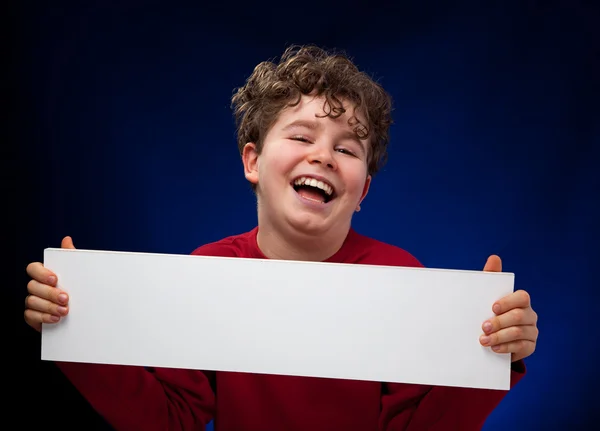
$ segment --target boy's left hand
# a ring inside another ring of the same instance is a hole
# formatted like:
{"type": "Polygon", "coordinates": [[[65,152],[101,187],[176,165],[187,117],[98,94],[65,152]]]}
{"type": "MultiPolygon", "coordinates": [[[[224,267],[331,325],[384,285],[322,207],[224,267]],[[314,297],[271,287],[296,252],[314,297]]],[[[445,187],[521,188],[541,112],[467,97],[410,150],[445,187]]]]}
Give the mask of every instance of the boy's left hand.
{"type": "MultiPolygon", "coordinates": [[[[495,302],[492,307],[495,317],[487,320],[482,324],[483,333],[479,342],[484,346],[491,347],[496,353],[511,353],[513,363],[529,356],[535,351],[538,334],[537,322],[538,316],[532,308],[529,294],[523,290],[519,290],[495,302]]],[[[502,272],[502,264],[499,256],[491,255],[487,261],[483,271],[502,272]]]]}

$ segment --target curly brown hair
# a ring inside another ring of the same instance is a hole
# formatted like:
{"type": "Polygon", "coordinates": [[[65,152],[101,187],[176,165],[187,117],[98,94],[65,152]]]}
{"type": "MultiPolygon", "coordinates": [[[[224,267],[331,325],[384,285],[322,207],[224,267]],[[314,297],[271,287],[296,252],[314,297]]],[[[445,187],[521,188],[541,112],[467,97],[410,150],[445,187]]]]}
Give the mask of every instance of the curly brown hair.
{"type": "Polygon", "coordinates": [[[264,61],[257,65],[243,87],[236,89],[232,98],[232,106],[236,122],[238,146],[241,155],[244,146],[249,142],[254,142],[260,154],[265,135],[285,107],[298,105],[303,95],[314,93],[325,98],[324,114],[336,119],[345,112],[340,99],[348,100],[355,106],[355,110],[364,116],[367,124],[363,124],[354,116],[348,121],[360,139],[370,139],[370,149],[367,162],[369,174],[374,175],[383,165],[387,159],[387,148],[389,141],[389,128],[392,123],[391,115],[392,105],[391,97],[381,86],[365,73],[360,71],[350,58],[342,53],[330,51],[311,45],[306,46],[292,45],[285,50],[277,64],[270,61],[264,61]]]}

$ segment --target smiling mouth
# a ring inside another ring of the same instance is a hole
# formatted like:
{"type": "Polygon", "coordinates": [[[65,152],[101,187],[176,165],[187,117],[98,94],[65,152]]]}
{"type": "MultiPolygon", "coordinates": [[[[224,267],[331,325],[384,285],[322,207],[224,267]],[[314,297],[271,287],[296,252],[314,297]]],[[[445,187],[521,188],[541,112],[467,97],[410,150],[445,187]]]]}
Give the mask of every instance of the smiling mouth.
{"type": "Polygon", "coordinates": [[[302,197],[311,201],[326,204],[335,198],[335,193],[332,187],[328,184],[310,177],[301,177],[293,181],[291,184],[295,191],[302,197]]]}

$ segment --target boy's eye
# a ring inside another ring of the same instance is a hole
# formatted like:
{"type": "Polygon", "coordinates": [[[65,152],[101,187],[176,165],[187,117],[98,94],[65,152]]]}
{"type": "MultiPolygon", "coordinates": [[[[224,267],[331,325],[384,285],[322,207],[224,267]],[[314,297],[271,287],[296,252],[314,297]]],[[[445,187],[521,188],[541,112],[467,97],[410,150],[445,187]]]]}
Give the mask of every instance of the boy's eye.
{"type": "Polygon", "coordinates": [[[352,156],[356,156],[355,153],[347,149],[343,148],[340,148],[335,151],[341,152],[343,154],[347,154],[352,156]]]}
{"type": "Polygon", "coordinates": [[[303,136],[297,135],[299,136],[294,136],[290,138],[293,140],[304,142],[310,143],[311,141],[307,138],[303,136]]]}
{"type": "MultiPolygon", "coordinates": [[[[299,142],[312,143],[312,141],[308,138],[304,136],[300,135],[295,135],[289,138],[292,140],[299,141],[299,142]]],[[[339,148],[335,150],[335,151],[355,157],[357,157],[355,153],[352,151],[345,148],[339,148]]]]}

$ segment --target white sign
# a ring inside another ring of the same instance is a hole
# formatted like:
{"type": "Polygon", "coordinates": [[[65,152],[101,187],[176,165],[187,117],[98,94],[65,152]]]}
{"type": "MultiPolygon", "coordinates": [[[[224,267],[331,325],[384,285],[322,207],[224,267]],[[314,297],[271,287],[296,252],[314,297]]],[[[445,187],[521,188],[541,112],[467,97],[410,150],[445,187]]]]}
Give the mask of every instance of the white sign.
{"type": "Polygon", "coordinates": [[[514,291],[514,274],[470,271],[216,257],[60,249],[45,249],[44,264],[58,275],[59,286],[70,294],[70,314],[57,324],[42,326],[42,360],[132,365],[288,375],[508,390],[510,386],[510,355],[495,353],[479,344],[482,322],[493,315],[491,309],[493,302],[514,291]]]}

